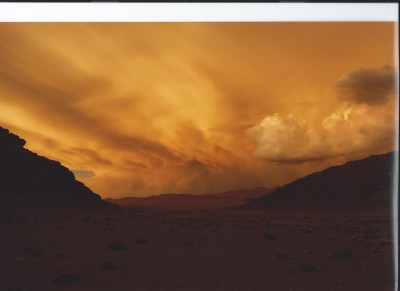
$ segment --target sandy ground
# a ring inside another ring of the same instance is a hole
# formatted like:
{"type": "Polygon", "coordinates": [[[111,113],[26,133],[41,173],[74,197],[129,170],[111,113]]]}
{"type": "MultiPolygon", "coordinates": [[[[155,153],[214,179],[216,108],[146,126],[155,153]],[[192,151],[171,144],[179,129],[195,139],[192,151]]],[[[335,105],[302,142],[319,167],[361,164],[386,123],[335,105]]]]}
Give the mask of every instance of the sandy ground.
{"type": "Polygon", "coordinates": [[[380,291],[393,290],[393,251],[390,220],[390,216],[370,213],[279,213],[226,211],[168,212],[129,210],[121,212],[100,213],[88,212],[72,213],[56,211],[38,214],[2,215],[0,221],[0,290],[233,290],[375,290],[380,291]]]}

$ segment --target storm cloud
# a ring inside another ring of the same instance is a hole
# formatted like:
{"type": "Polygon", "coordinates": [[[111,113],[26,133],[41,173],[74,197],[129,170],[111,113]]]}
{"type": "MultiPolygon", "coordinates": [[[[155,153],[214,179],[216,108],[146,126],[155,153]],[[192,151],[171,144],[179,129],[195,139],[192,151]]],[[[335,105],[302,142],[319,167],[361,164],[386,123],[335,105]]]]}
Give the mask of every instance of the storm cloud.
{"type": "Polygon", "coordinates": [[[256,144],[253,154],[256,158],[273,162],[286,163],[301,163],[325,160],[340,157],[348,160],[370,154],[388,151],[394,147],[395,130],[398,122],[395,112],[395,86],[396,76],[394,68],[390,66],[385,66],[380,69],[369,68],[355,70],[336,81],[335,85],[338,101],[347,101],[340,108],[318,120],[306,119],[292,114],[286,115],[275,114],[264,117],[259,124],[248,129],[246,133],[256,144]]]}
{"type": "MultiPolygon", "coordinates": [[[[57,160],[70,169],[82,169],[92,172],[76,176],[94,191],[105,197],[158,194],[167,192],[199,194],[262,186],[274,187],[322,168],[321,164],[299,164],[300,160],[320,158],[329,152],[323,142],[322,131],[337,136],[342,131],[347,137],[358,132],[340,128],[350,126],[350,121],[339,121],[332,125],[336,113],[352,109],[348,119],[372,115],[383,116],[379,111],[390,107],[390,97],[382,106],[372,106],[376,112],[357,112],[366,104],[337,98],[331,84],[345,72],[360,68],[393,63],[393,25],[388,23],[119,23],[0,23],[0,124],[27,140],[27,148],[41,155],[57,160]],[[298,148],[298,154],[285,157],[283,149],[298,148]],[[259,158],[253,157],[254,146],[259,158]],[[283,159],[286,163],[270,163],[283,159]]],[[[370,127],[355,126],[366,138],[360,138],[363,153],[380,151],[384,137],[390,136],[376,120],[371,120],[370,127]],[[380,130],[383,139],[371,138],[380,130]]],[[[340,141],[337,146],[351,148],[350,141],[340,141]]],[[[345,86],[350,91],[349,81],[345,86]]]]}
{"type": "Polygon", "coordinates": [[[369,69],[361,69],[354,71],[340,79],[335,84],[338,94],[338,98],[352,103],[365,104],[372,106],[382,105],[388,102],[389,98],[393,96],[395,92],[395,71],[393,67],[387,66],[381,69],[367,68],[369,69]]]}

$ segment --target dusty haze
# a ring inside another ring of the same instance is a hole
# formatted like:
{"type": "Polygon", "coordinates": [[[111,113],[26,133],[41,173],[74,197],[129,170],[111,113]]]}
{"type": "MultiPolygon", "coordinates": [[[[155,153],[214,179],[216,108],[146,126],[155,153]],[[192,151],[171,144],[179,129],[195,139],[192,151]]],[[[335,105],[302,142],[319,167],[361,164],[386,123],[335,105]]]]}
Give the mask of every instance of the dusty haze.
{"type": "Polygon", "coordinates": [[[105,197],[117,197],[166,193],[213,193],[249,187],[274,187],[335,164],[393,150],[396,102],[395,98],[394,23],[19,23],[1,23],[0,31],[0,124],[29,140],[26,148],[60,161],[95,192],[105,197]]]}

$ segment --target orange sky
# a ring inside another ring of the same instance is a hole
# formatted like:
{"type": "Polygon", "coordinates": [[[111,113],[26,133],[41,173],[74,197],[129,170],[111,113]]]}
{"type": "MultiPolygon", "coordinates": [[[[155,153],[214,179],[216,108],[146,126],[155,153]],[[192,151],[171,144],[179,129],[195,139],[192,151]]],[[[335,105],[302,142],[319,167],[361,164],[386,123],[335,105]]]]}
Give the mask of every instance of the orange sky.
{"type": "Polygon", "coordinates": [[[260,186],[273,187],[338,163],[392,150],[395,120],[394,57],[394,23],[0,23],[0,124],[27,140],[27,149],[57,160],[75,172],[77,178],[104,197],[138,196],[163,193],[205,193],[260,186]]]}

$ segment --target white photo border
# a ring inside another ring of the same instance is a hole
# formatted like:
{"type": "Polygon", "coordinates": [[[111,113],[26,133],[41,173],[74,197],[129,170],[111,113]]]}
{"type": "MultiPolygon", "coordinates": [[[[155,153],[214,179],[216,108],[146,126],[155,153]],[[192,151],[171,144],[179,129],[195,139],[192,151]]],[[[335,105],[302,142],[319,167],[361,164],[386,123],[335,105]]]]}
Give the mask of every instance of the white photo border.
{"type": "Polygon", "coordinates": [[[292,22],[304,21],[319,22],[339,21],[343,22],[352,21],[398,21],[398,3],[0,3],[0,22],[231,22],[273,22],[277,21],[292,22]]]}

